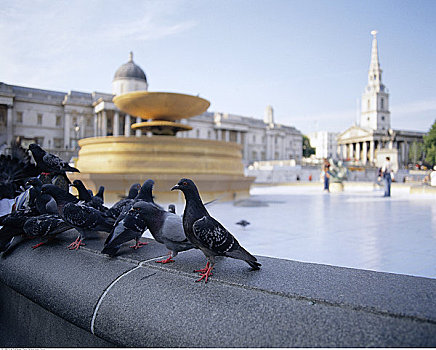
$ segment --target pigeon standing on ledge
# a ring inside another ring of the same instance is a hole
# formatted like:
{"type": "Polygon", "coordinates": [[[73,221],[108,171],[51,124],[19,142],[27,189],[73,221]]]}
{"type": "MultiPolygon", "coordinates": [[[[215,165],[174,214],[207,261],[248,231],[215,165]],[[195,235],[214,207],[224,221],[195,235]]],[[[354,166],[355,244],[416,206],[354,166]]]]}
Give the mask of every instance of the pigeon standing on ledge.
{"type": "Polygon", "coordinates": [[[41,173],[56,174],[60,174],[65,175],[65,171],[72,172],[81,172],[75,168],[70,166],[66,161],[64,161],[57,156],[53,154],[49,153],[44,150],[37,144],[34,143],[29,145],[29,149],[33,156],[36,163],[38,169],[41,173]]]}
{"type": "Polygon", "coordinates": [[[156,263],[161,263],[163,264],[173,262],[172,258],[176,257],[180,252],[195,248],[193,244],[188,241],[185,235],[182,222],[182,218],[180,216],[169,211],[164,210],[158,206],[152,203],[141,201],[133,205],[132,211],[140,213],[138,214],[144,221],[154,239],[158,242],[164,244],[169,251],[169,255],[168,259],[156,261],[156,263]]]}
{"type": "Polygon", "coordinates": [[[144,221],[136,211],[131,211],[134,204],[142,201],[154,203],[152,192],[154,181],[151,179],[147,179],[144,183],[134,200],[126,205],[121,213],[118,217],[109,236],[107,237],[102,253],[114,256],[120,248],[122,244],[135,238],[136,244],[129,248],[138,249],[144,245],[149,244],[145,242],[140,242],[140,238],[147,228],[147,227],[144,221]]]}
{"type": "Polygon", "coordinates": [[[202,202],[197,188],[193,181],[189,179],[183,178],[170,190],[181,190],[185,196],[186,202],[183,217],[183,225],[186,236],[195,246],[202,250],[208,260],[205,268],[197,271],[201,277],[197,281],[205,280],[207,282],[215,263],[215,256],[224,256],[246,261],[253,270],[258,270],[261,265],[256,258],[243,248],[230,232],[227,231],[218,221],[211,217],[202,202]]]}
{"type": "Polygon", "coordinates": [[[69,249],[79,249],[81,245],[85,244],[81,242],[86,238],[90,238],[90,232],[101,231],[111,232],[112,227],[111,223],[107,222],[99,211],[91,207],[84,204],[78,203],[78,199],[69,193],[62,190],[54,185],[48,184],[42,185],[42,193],[46,193],[51,195],[55,199],[60,217],[67,223],[76,229],[80,234],[74,243],[70,244],[69,249]]]}
{"type": "Polygon", "coordinates": [[[122,199],[117,202],[110,208],[107,210],[106,215],[115,219],[117,219],[125,207],[132,203],[133,203],[134,198],[137,196],[141,186],[139,183],[136,183],[131,186],[129,190],[129,193],[127,197],[122,199]]]}

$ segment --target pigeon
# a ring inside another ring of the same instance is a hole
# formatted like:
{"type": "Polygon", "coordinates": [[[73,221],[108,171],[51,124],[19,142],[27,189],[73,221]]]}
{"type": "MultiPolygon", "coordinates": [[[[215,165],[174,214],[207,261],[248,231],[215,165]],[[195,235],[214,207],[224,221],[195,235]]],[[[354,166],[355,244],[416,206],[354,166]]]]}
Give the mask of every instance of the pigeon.
{"type": "Polygon", "coordinates": [[[119,218],[118,217],[121,213],[126,205],[129,205],[129,203],[133,203],[134,198],[138,195],[138,191],[140,190],[141,186],[139,183],[136,183],[131,186],[127,197],[122,199],[114,204],[106,213],[106,215],[115,219],[119,218]]]}
{"type": "Polygon", "coordinates": [[[91,190],[87,190],[85,186],[81,180],[77,179],[73,181],[72,186],[73,186],[77,189],[79,197],[79,200],[84,202],[85,204],[94,208],[104,213],[109,209],[103,205],[102,192],[104,191],[104,187],[102,186],[100,187],[99,196],[93,196],[91,190]]]}
{"type": "Polygon", "coordinates": [[[60,218],[57,214],[44,214],[34,217],[27,219],[23,227],[23,230],[28,237],[37,236],[47,238],[47,241],[43,241],[31,247],[35,249],[53,239],[56,235],[66,231],[72,229],[73,227],[60,218]]]}
{"type": "Polygon", "coordinates": [[[31,207],[35,206],[39,214],[46,214],[48,213],[46,205],[49,201],[53,201],[53,197],[47,194],[42,194],[41,191],[43,185],[40,179],[36,177],[31,177],[33,178],[29,178],[26,184],[32,186],[28,190],[30,195],[29,206],[31,207]]]}
{"type": "Polygon", "coordinates": [[[133,205],[132,211],[138,212],[140,216],[144,221],[153,237],[156,241],[165,245],[169,250],[169,255],[168,259],[156,261],[156,263],[167,263],[174,262],[173,258],[177,256],[179,252],[195,248],[193,244],[189,242],[185,235],[183,227],[182,218],[178,215],[172,212],[164,210],[158,206],[152,203],[141,201],[133,205]]]}
{"type": "Polygon", "coordinates": [[[202,202],[197,188],[193,181],[189,179],[183,178],[170,190],[181,190],[185,197],[186,202],[183,217],[183,225],[186,236],[195,246],[202,250],[208,260],[205,268],[195,271],[200,273],[200,278],[196,281],[198,282],[204,279],[206,284],[211,273],[215,263],[215,256],[224,256],[242,260],[248,263],[253,270],[258,270],[261,265],[256,258],[243,248],[232,234],[223,227],[218,221],[211,217],[202,202]]]}
{"type": "Polygon", "coordinates": [[[173,213],[175,214],[176,212],[176,208],[174,204],[169,204],[168,207],[168,212],[173,213]]]}
{"type": "Polygon", "coordinates": [[[135,211],[131,211],[131,209],[135,203],[142,201],[154,203],[152,192],[154,181],[148,178],[144,183],[136,197],[124,207],[123,211],[119,215],[109,236],[107,237],[102,253],[114,256],[121,246],[124,243],[130,240],[135,239],[137,243],[129,248],[137,249],[146,244],[145,242],[140,242],[140,239],[143,233],[147,228],[144,221],[135,211]]]}
{"type": "Polygon", "coordinates": [[[251,223],[247,221],[243,219],[243,220],[238,221],[236,224],[242,226],[245,230],[245,227],[249,225],[251,223]]]}
{"type": "Polygon", "coordinates": [[[0,157],[0,199],[8,198],[9,199],[13,199],[22,192],[22,188],[27,180],[27,179],[38,175],[38,171],[35,165],[30,162],[30,157],[21,157],[1,154],[0,157]]]}
{"type": "Polygon", "coordinates": [[[38,170],[42,173],[56,174],[60,174],[65,175],[65,171],[72,172],[81,172],[75,168],[70,166],[66,161],[64,161],[57,156],[53,154],[49,153],[44,150],[38,145],[35,143],[29,144],[29,149],[33,156],[37,166],[38,170]]]}
{"type": "Polygon", "coordinates": [[[147,226],[141,215],[136,211],[130,209],[126,215],[120,220],[106,240],[102,253],[111,256],[115,256],[122,244],[133,239],[137,242],[134,246],[130,246],[130,248],[139,249],[141,246],[149,244],[148,243],[139,241],[143,233],[147,228],[147,226]]]}
{"type": "Polygon", "coordinates": [[[99,211],[82,203],[74,196],[53,185],[47,184],[42,186],[42,193],[48,193],[55,199],[60,217],[68,224],[75,228],[79,232],[79,236],[77,237],[76,241],[69,245],[68,248],[77,250],[85,243],[81,242],[86,238],[90,238],[90,232],[103,231],[110,232],[112,228],[111,223],[107,222],[99,211]]]}
{"type": "Polygon", "coordinates": [[[87,203],[91,202],[92,198],[92,196],[88,190],[86,188],[81,180],[75,179],[72,184],[72,186],[76,188],[78,193],[78,198],[79,200],[84,202],[87,203]]]}
{"type": "Polygon", "coordinates": [[[11,245],[13,241],[16,236],[25,235],[23,228],[26,221],[31,217],[37,215],[37,211],[31,209],[29,210],[23,210],[15,211],[9,214],[4,215],[0,219],[0,225],[3,225],[0,229],[0,252],[6,251],[11,245]]]}

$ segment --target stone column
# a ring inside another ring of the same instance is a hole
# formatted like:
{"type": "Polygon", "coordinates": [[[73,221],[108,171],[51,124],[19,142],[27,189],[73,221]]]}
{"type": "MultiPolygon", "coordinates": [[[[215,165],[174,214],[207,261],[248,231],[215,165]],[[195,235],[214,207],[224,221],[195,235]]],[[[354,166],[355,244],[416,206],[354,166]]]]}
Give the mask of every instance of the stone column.
{"type": "Polygon", "coordinates": [[[360,154],[360,142],[357,142],[356,145],[356,149],[355,154],[356,154],[355,158],[358,160],[360,160],[361,159],[360,154]]]}
{"type": "Polygon", "coordinates": [[[230,141],[230,132],[229,130],[225,130],[225,141],[228,142],[230,141]]]}
{"type": "Polygon", "coordinates": [[[405,141],[405,153],[404,158],[405,156],[405,161],[406,167],[409,162],[409,143],[405,141]]]}
{"type": "Polygon", "coordinates": [[[363,143],[363,164],[366,165],[367,163],[367,156],[368,158],[367,151],[367,143],[365,140],[363,143]]]}
{"type": "Polygon", "coordinates": [[[119,136],[119,112],[117,111],[114,112],[113,123],[113,136],[119,136]]]}
{"type": "Polygon", "coordinates": [[[64,148],[69,149],[70,149],[70,134],[71,120],[71,116],[69,113],[65,112],[64,117],[64,148]]]}
{"type": "Polygon", "coordinates": [[[349,146],[348,159],[349,157],[351,161],[352,160],[354,159],[353,151],[353,147],[354,149],[353,143],[350,143],[349,146]]]}
{"type": "Polygon", "coordinates": [[[10,146],[13,138],[13,106],[11,105],[7,105],[7,136],[7,145],[10,146]]]}
{"type": "Polygon", "coordinates": [[[345,160],[347,159],[347,146],[346,144],[342,144],[341,146],[342,150],[342,159],[345,160]]]}
{"type": "Polygon", "coordinates": [[[103,110],[102,115],[102,136],[107,136],[107,115],[106,110],[103,110]]]}
{"type": "Polygon", "coordinates": [[[98,117],[96,113],[94,113],[93,118],[93,136],[96,137],[98,136],[98,117]]]}
{"type": "Polygon", "coordinates": [[[236,141],[239,145],[241,142],[241,132],[237,131],[236,134],[236,141]]]}
{"type": "Polygon", "coordinates": [[[130,115],[126,114],[125,117],[124,134],[126,137],[130,137],[131,133],[131,119],[130,115]]]}
{"type": "MultiPolygon", "coordinates": [[[[135,132],[135,136],[137,137],[141,137],[142,133],[140,129],[137,129],[135,132]]],[[[136,117],[136,123],[141,123],[142,121],[143,120],[139,117],[136,117]]]]}
{"type": "Polygon", "coordinates": [[[370,143],[370,162],[373,163],[374,163],[375,155],[374,140],[371,140],[370,143]]]}

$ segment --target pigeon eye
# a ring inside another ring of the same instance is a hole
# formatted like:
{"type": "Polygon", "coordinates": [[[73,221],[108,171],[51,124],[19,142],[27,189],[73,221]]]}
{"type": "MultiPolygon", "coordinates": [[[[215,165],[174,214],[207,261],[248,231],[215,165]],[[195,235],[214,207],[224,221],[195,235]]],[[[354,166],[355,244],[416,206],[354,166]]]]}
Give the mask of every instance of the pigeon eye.
{"type": "Polygon", "coordinates": [[[183,182],[183,185],[186,186],[187,186],[187,182],[183,182]]]}

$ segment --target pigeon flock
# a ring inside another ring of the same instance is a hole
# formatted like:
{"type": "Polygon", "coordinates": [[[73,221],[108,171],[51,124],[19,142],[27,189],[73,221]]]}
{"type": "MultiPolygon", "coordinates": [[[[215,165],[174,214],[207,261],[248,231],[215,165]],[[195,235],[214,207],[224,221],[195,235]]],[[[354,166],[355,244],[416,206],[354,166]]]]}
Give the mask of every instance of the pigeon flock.
{"type": "MultiPolygon", "coordinates": [[[[201,276],[196,281],[208,282],[215,264],[215,256],[224,256],[245,261],[254,270],[258,270],[261,265],[256,258],[241,246],[234,236],[209,214],[206,208],[207,203],[203,203],[196,185],[191,179],[182,178],[171,190],[179,190],[183,192],[186,202],[182,217],[176,213],[174,204],[170,204],[166,210],[154,202],[153,191],[154,180],[147,179],[142,186],[138,183],[132,184],[127,197],[121,199],[109,208],[104,205],[104,187],[100,186],[99,191],[95,195],[79,180],[74,180],[72,184],[65,173],[79,171],[55,155],[49,153],[36,144],[31,144],[28,149],[33,157],[33,162],[27,151],[21,148],[10,156],[0,155],[0,199],[15,199],[11,212],[0,217],[0,253],[8,251],[16,237],[21,236],[29,239],[38,238],[42,241],[31,248],[37,248],[64,232],[75,229],[78,233],[77,239],[67,247],[71,250],[78,250],[89,239],[96,237],[97,232],[106,232],[108,235],[101,252],[110,256],[115,256],[122,245],[134,239],[135,244],[129,248],[138,249],[148,243],[140,241],[142,234],[148,229],[155,240],[165,246],[169,252],[167,258],[155,262],[164,264],[173,262],[178,253],[191,249],[201,249],[207,260],[206,268],[195,271],[201,276]],[[76,188],[78,196],[71,194],[69,190],[71,186],[76,188]]],[[[250,223],[243,220],[237,224],[244,227],[250,223]]]]}

